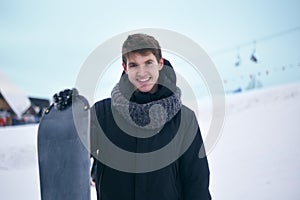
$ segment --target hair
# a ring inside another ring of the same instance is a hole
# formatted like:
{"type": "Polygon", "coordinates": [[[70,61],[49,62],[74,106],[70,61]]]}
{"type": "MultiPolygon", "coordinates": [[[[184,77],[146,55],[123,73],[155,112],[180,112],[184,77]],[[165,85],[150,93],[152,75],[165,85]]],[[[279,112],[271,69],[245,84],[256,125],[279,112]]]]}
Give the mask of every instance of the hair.
{"type": "Polygon", "coordinates": [[[139,33],[137,34],[133,34],[128,36],[126,40],[124,42],[122,48],[122,60],[124,64],[127,64],[127,59],[130,53],[138,53],[143,55],[148,53],[149,52],[153,53],[156,58],[158,62],[162,57],[161,48],[157,40],[152,36],[145,34],[139,33]]]}

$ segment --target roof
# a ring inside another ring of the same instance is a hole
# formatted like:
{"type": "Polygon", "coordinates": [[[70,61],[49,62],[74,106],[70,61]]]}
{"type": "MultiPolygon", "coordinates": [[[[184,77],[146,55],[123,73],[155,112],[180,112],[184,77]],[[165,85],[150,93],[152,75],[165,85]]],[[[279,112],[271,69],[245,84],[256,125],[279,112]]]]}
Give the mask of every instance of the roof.
{"type": "Polygon", "coordinates": [[[21,90],[12,84],[0,70],[0,92],[3,97],[17,116],[20,117],[21,117],[24,112],[29,108],[31,104],[29,99],[25,93],[21,90]]]}
{"type": "Polygon", "coordinates": [[[51,102],[47,99],[44,99],[32,97],[29,97],[30,102],[31,100],[32,105],[39,106],[37,107],[42,107],[44,108],[49,107],[50,103],[51,102]]]}

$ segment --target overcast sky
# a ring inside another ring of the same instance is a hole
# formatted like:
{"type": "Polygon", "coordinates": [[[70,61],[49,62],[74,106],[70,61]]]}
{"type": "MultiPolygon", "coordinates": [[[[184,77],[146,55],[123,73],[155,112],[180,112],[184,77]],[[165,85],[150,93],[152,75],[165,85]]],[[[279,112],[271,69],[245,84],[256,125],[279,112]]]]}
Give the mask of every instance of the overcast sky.
{"type": "MultiPolygon", "coordinates": [[[[254,48],[260,59],[264,61],[264,69],[271,66],[293,65],[297,66],[300,62],[299,58],[300,48],[300,30],[296,29],[287,34],[260,42],[259,39],[299,27],[300,11],[300,1],[282,0],[221,1],[211,0],[204,1],[200,0],[187,1],[179,0],[127,1],[103,1],[99,0],[73,1],[62,1],[48,0],[44,1],[32,0],[23,1],[19,0],[0,1],[0,70],[17,86],[30,96],[51,98],[54,93],[64,88],[69,88],[73,86],[81,66],[93,50],[111,37],[127,31],[144,28],[161,28],[175,31],[188,37],[204,48],[216,64],[224,79],[234,79],[231,75],[236,72],[233,66],[237,53],[237,47],[241,45],[239,52],[245,64],[250,61],[245,61],[254,48]],[[250,43],[257,39],[255,47],[250,43]]],[[[294,72],[294,77],[287,77],[293,80],[300,79],[294,72]]],[[[244,72],[248,70],[244,69],[240,70],[244,72]]]]}

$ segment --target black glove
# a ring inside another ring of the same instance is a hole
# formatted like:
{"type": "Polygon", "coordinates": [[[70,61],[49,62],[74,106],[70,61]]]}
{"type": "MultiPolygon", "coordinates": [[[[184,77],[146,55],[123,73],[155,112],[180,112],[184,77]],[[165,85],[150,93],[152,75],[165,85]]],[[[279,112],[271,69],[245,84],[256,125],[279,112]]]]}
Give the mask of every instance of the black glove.
{"type": "Polygon", "coordinates": [[[58,110],[63,110],[72,105],[72,99],[77,96],[79,95],[78,92],[79,91],[75,88],[71,89],[68,89],[61,91],[60,92],[53,95],[53,99],[55,108],[58,110]]]}

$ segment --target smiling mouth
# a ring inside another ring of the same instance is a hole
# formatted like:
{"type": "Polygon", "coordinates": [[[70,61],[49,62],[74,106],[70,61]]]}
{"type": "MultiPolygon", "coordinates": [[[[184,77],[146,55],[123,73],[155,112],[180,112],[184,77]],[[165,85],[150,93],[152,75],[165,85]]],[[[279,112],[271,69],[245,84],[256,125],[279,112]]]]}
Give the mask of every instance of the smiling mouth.
{"type": "Polygon", "coordinates": [[[138,82],[143,83],[147,82],[152,78],[150,77],[146,78],[140,79],[136,79],[138,82]]]}

